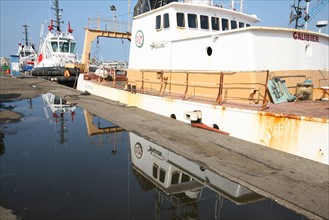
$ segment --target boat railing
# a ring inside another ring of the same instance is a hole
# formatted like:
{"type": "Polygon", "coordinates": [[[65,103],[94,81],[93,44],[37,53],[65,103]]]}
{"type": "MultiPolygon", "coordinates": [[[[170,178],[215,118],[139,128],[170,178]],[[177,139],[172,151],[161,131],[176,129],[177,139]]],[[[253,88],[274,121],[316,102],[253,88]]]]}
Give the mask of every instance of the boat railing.
{"type": "Polygon", "coordinates": [[[88,23],[86,28],[90,29],[91,30],[101,30],[105,31],[118,32],[125,33],[130,32],[128,22],[119,21],[115,20],[106,19],[102,18],[88,18],[88,23]]]}
{"type": "Polygon", "coordinates": [[[248,83],[241,82],[239,83],[223,83],[221,86],[219,82],[189,82],[188,79],[184,81],[173,81],[173,80],[168,83],[164,80],[160,81],[156,79],[153,80],[149,79],[138,79],[130,78],[130,81],[135,81],[136,84],[140,84],[141,88],[139,92],[147,94],[157,94],[161,96],[169,94],[180,94],[182,95],[182,99],[186,100],[186,99],[198,97],[207,99],[216,98],[216,102],[220,104],[224,101],[241,101],[258,104],[265,98],[265,91],[266,83],[248,83]],[[238,94],[246,94],[246,90],[247,91],[251,91],[244,96],[238,94]],[[223,91],[219,95],[215,92],[219,92],[219,90],[223,91]],[[215,93],[218,97],[213,97],[215,93]],[[182,94],[182,90],[185,91],[183,95],[182,94]],[[202,92],[203,91],[208,91],[208,93],[202,92]],[[241,93],[241,91],[245,91],[245,92],[241,93]]]}

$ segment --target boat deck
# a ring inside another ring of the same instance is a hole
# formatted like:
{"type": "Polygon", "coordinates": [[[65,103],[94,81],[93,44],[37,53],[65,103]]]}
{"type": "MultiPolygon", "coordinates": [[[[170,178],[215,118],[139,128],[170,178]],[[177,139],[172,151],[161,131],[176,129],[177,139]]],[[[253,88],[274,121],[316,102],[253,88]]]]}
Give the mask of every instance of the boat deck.
{"type": "MultiPolygon", "coordinates": [[[[221,104],[216,103],[214,99],[210,98],[200,97],[186,97],[184,100],[201,103],[215,105],[220,105],[226,108],[235,108],[256,111],[260,111],[265,114],[272,114],[279,118],[281,114],[283,118],[284,117],[293,118],[308,117],[312,119],[323,119],[329,121],[329,100],[319,100],[315,101],[309,100],[302,100],[277,104],[269,102],[267,104],[267,108],[262,110],[262,103],[257,104],[244,102],[232,101],[225,101],[221,104]]],[[[95,83],[98,83],[102,85],[124,90],[126,83],[122,82],[104,81],[100,82],[96,79],[89,79],[95,83]]],[[[178,99],[183,100],[183,95],[163,93],[161,97],[172,99],[178,99]]],[[[146,91],[142,92],[138,90],[134,92],[140,93],[159,96],[159,91],[146,91]]]]}

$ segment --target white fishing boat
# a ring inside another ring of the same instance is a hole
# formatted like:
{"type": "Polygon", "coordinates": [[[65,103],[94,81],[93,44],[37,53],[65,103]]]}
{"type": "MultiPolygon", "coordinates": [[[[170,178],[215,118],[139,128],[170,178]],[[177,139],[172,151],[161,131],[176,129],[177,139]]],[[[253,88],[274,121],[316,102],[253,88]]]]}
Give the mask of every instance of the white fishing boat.
{"type": "Polygon", "coordinates": [[[35,49],[35,45],[30,40],[28,36],[29,36],[28,29],[29,26],[27,25],[22,25],[23,29],[24,27],[24,33],[23,31],[24,36],[24,40],[25,44],[20,43],[19,42],[17,55],[19,56],[19,61],[20,71],[23,72],[29,72],[33,67],[37,57],[37,52],[35,49]]]}
{"type": "Polygon", "coordinates": [[[76,77],[78,73],[77,69],[73,68],[67,68],[67,64],[73,64],[79,62],[78,57],[76,53],[76,43],[73,34],[73,30],[70,26],[70,22],[68,22],[68,27],[66,33],[62,31],[61,26],[62,23],[60,11],[63,11],[59,7],[59,0],[54,0],[54,8],[52,8],[55,12],[55,20],[51,20],[49,25],[47,34],[43,34],[43,25],[42,28],[37,61],[32,70],[32,75],[42,77],[49,80],[53,81],[57,81],[59,83],[73,85],[75,81],[76,77]]]}
{"type": "Polygon", "coordinates": [[[193,0],[177,1],[139,0],[134,9],[129,64],[127,71],[128,82],[119,84],[99,82],[88,73],[79,75],[77,89],[120,102],[188,123],[197,122],[208,127],[219,129],[235,137],[323,163],[329,164],[328,147],[329,141],[328,96],[329,36],[323,33],[300,29],[257,26],[258,19],[256,15],[249,15],[237,10],[233,7],[227,8],[214,5],[212,0],[193,0]]]}

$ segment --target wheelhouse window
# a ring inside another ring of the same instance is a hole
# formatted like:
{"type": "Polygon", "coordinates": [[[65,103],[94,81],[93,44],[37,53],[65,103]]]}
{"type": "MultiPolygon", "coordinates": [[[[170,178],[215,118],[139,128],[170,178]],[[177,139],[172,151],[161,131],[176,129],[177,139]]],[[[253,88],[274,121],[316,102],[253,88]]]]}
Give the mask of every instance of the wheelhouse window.
{"type": "Polygon", "coordinates": [[[171,179],[171,185],[174,185],[179,183],[180,173],[177,171],[173,173],[171,179]]]}
{"type": "Polygon", "coordinates": [[[69,48],[69,42],[60,42],[60,52],[68,53],[69,51],[70,46],[69,48]]]}
{"type": "Polygon", "coordinates": [[[156,30],[160,30],[161,28],[161,15],[157,15],[159,16],[156,16],[156,30]]]}
{"type": "Polygon", "coordinates": [[[71,42],[70,45],[70,53],[75,53],[76,42],[75,44],[75,42],[71,42]]]}
{"type": "Polygon", "coordinates": [[[244,28],[244,24],[245,25],[243,22],[239,22],[239,28],[244,28]]]}
{"type": "Polygon", "coordinates": [[[188,27],[191,28],[195,28],[199,27],[197,25],[197,15],[195,14],[188,14],[188,27]]]}
{"type": "Polygon", "coordinates": [[[200,23],[201,29],[209,29],[209,20],[208,16],[202,15],[200,15],[200,23]]]}
{"type": "Polygon", "coordinates": [[[221,24],[222,30],[223,31],[225,31],[229,29],[229,24],[228,19],[224,18],[221,19],[222,26],[221,24]]]}
{"type": "Polygon", "coordinates": [[[219,31],[220,29],[220,25],[219,18],[217,17],[211,17],[212,30],[214,30],[219,31]]]}
{"type": "Polygon", "coordinates": [[[170,27],[169,14],[167,13],[163,15],[164,28],[169,28],[170,27]]]}
{"type": "Polygon", "coordinates": [[[181,27],[181,28],[185,27],[185,18],[184,13],[181,13],[179,11],[176,15],[177,27],[181,27]]]}
{"type": "Polygon", "coordinates": [[[51,46],[53,51],[56,52],[60,51],[58,49],[58,45],[57,41],[55,42],[51,42],[51,46]]]}
{"type": "Polygon", "coordinates": [[[250,24],[246,24],[246,27],[250,27],[251,25],[250,24]]]}
{"type": "Polygon", "coordinates": [[[237,29],[237,22],[235,20],[231,20],[230,22],[231,26],[232,31],[233,29],[237,29]]]}

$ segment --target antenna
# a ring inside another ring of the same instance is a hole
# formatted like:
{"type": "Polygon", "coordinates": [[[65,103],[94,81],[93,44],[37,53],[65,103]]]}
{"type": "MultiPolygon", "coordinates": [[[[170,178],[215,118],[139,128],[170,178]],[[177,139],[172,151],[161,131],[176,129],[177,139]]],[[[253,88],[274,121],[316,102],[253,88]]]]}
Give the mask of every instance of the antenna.
{"type": "Polygon", "coordinates": [[[128,0],[128,28],[127,32],[130,32],[131,31],[130,26],[130,12],[131,8],[130,10],[131,6],[131,0],[128,0]]]}
{"type": "Polygon", "coordinates": [[[321,33],[321,28],[326,27],[328,25],[328,21],[326,20],[322,20],[324,21],[318,21],[316,24],[316,25],[319,29],[319,33],[321,33]]]}

